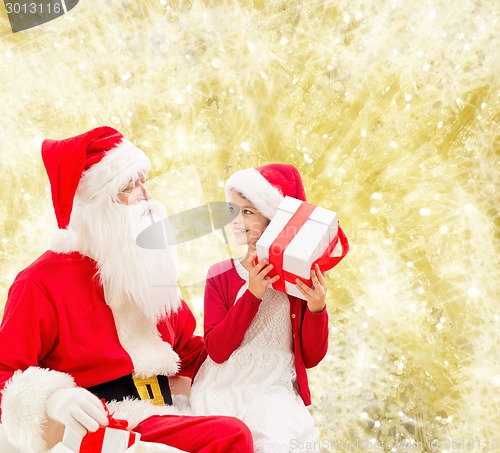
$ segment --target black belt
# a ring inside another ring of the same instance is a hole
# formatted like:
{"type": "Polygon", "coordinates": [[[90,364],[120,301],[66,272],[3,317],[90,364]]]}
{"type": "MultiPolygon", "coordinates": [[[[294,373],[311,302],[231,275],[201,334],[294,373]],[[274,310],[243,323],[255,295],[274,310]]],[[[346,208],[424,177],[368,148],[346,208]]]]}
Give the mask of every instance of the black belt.
{"type": "Polygon", "coordinates": [[[145,400],[149,400],[156,405],[172,405],[172,398],[167,376],[160,375],[142,379],[135,378],[130,374],[110,381],[86,388],[99,398],[103,398],[107,401],[115,400],[120,401],[127,397],[131,397],[145,400]]]}

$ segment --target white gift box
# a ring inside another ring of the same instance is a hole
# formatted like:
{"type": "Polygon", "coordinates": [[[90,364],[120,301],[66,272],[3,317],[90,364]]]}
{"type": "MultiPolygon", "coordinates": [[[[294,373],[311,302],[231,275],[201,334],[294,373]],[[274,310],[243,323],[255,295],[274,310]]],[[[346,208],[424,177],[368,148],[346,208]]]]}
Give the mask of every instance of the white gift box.
{"type": "MultiPolygon", "coordinates": [[[[189,453],[183,450],[180,450],[174,447],[162,444],[150,442],[145,442],[139,441],[126,450],[125,453],[189,453]]],[[[70,448],[60,442],[51,449],[50,449],[48,453],[78,453],[78,451],[70,448]]],[[[11,453],[19,453],[17,449],[11,453]]],[[[3,453],[5,451],[0,450],[3,453]]]]}
{"type": "MultiPolygon", "coordinates": [[[[273,288],[303,299],[305,298],[294,283],[296,277],[308,281],[313,263],[324,255],[330,244],[338,238],[338,220],[337,213],[288,196],[283,199],[276,214],[259,239],[256,245],[259,261],[267,258],[275,266],[271,275],[280,274],[281,278],[274,284],[273,288]]],[[[340,256],[343,248],[337,243],[333,251],[329,256],[340,256]]]]}
{"type": "MultiPolygon", "coordinates": [[[[107,427],[100,427],[96,433],[90,433],[86,435],[93,437],[92,445],[93,443],[92,453],[123,453],[131,446],[139,442],[140,438],[140,434],[126,430],[107,427]]],[[[63,437],[62,444],[67,447],[76,452],[80,452],[83,439],[83,437],[76,435],[72,430],[66,429],[63,437]]]]}

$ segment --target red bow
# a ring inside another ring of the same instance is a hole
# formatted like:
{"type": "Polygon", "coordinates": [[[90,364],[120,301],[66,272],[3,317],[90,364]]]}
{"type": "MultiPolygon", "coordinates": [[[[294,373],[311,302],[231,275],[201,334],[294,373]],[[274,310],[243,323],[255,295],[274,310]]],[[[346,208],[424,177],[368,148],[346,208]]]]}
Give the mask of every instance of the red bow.
{"type": "Polygon", "coordinates": [[[125,420],[117,419],[113,418],[113,417],[108,408],[104,399],[100,399],[104,407],[107,416],[109,421],[109,423],[108,427],[118,429],[127,429],[129,423],[125,420]]]}

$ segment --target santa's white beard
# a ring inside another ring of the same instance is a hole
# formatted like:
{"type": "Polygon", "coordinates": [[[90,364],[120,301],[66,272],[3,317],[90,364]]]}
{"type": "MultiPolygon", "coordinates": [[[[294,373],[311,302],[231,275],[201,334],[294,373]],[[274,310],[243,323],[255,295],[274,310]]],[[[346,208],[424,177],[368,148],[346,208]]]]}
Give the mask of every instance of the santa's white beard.
{"type": "Polygon", "coordinates": [[[135,241],[138,234],[153,223],[152,217],[156,223],[166,217],[165,209],[159,202],[146,201],[133,205],[126,205],[116,202],[101,204],[74,204],[70,226],[78,241],[78,251],[94,259],[98,265],[100,278],[105,291],[107,304],[114,308],[120,308],[129,303],[134,303],[148,319],[157,322],[164,316],[177,310],[181,305],[180,293],[177,282],[177,275],[175,263],[169,248],[155,250],[140,248],[135,241]]]}

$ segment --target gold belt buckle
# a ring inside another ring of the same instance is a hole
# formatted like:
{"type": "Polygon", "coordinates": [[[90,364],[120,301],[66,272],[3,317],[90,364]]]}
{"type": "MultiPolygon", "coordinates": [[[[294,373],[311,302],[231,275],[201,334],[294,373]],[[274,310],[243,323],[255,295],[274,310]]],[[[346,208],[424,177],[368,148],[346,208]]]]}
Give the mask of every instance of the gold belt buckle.
{"type": "Polygon", "coordinates": [[[152,376],[145,378],[133,377],[133,381],[138,393],[141,400],[150,400],[153,405],[165,405],[165,403],[157,377],[158,376],[152,376]]]}

